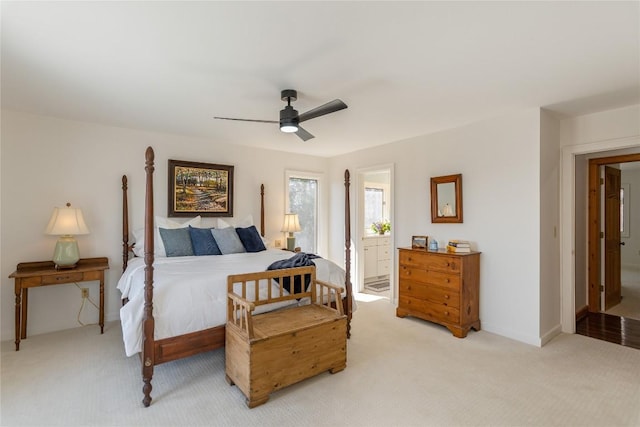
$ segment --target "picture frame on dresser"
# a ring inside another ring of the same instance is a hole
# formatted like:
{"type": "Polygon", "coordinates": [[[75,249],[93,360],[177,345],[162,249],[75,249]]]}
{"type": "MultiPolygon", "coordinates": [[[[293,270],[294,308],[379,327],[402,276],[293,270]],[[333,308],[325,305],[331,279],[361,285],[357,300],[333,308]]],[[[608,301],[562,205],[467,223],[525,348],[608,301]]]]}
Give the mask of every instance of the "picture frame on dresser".
{"type": "Polygon", "coordinates": [[[234,166],[177,160],[169,160],[168,161],[168,217],[191,217],[197,215],[205,217],[233,217],[233,209],[234,166]]]}
{"type": "Polygon", "coordinates": [[[427,250],[428,236],[412,236],[411,248],[413,249],[422,250],[427,250]]]}

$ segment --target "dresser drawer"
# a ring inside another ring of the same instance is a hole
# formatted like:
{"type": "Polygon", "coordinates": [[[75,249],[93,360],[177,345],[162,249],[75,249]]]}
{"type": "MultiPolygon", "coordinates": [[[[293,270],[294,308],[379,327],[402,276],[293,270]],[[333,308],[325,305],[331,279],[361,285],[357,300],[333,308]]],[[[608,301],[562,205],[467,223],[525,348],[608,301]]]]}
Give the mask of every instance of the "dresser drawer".
{"type": "Polygon", "coordinates": [[[399,276],[400,280],[407,279],[442,287],[450,290],[459,291],[461,284],[461,279],[459,275],[448,274],[438,271],[425,270],[400,264],[399,276]]]}
{"type": "Polygon", "coordinates": [[[399,285],[400,295],[404,295],[410,297],[423,300],[427,300],[433,303],[456,308],[459,308],[460,304],[459,292],[448,289],[444,289],[439,287],[430,286],[422,283],[406,280],[400,280],[399,285]]]}
{"type": "Polygon", "coordinates": [[[400,295],[399,298],[399,307],[405,310],[411,314],[417,314],[417,317],[424,318],[438,322],[451,323],[459,323],[460,317],[458,308],[431,303],[427,301],[408,296],[400,295]]]}
{"type": "Polygon", "coordinates": [[[47,285],[59,283],[66,283],[82,281],[84,280],[84,276],[82,272],[77,272],[73,273],[59,274],[54,275],[42,276],[42,284],[47,285]]]}
{"type": "Polygon", "coordinates": [[[431,254],[427,252],[423,253],[415,251],[400,251],[399,260],[400,264],[426,269],[443,271],[455,273],[460,273],[460,260],[456,257],[441,255],[431,254]]]}

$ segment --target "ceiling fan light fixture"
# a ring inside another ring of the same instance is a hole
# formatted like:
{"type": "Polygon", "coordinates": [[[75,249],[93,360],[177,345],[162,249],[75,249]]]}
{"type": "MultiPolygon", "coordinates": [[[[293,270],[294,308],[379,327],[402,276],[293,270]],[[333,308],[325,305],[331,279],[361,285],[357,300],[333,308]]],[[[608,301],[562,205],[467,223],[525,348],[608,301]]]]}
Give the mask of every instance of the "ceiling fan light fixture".
{"type": "Polygon", "coordinates": [[[282,132],[289,133],[294,133],[298,131],[298,126],[294,123],[281,123],[280,125],[280,129],[282,132]]]}
{"type": "Polygon", "coordinates": [[[298,112],[294,108],[290,106],[286,106],[283,110],[280,111],[280,131],[287,133],[293,133],[298,131],[298,112]]]}

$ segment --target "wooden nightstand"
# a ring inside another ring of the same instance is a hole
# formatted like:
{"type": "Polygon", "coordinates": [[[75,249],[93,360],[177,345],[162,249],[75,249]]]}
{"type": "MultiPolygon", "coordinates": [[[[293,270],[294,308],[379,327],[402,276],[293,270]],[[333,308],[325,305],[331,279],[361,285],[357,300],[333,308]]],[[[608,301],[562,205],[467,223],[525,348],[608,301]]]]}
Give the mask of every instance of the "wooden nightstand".
{"type": "Polygon", "coordinates": [[[108,269],[108,259],[105,257],[80,259],[75,268],[57,270],[52,261],[21,263],[17,265],[17,270],[8,277],[15,279],[15,339],[16,351],[19,351],[20,339],[26,339],[28,302],[28,288],[88,281],[100,281],[99,323],[102,335],[104,328],[104,270],[108,269]]]}

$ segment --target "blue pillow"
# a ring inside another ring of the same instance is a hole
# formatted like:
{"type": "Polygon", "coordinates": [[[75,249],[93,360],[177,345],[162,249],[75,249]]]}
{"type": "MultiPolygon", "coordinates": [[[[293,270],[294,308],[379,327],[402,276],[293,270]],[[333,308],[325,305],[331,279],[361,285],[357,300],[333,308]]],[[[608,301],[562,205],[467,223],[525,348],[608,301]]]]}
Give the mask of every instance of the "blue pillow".
{"type": "Polygon", "coordinates": [[[246,252],[246,251],[235,229],[231,227],[226,228],[218,229],[215,228],[210,230],[220,250],[223,255],[237,253],[242,253],[246,252]]]}
{"type": "Polygon", "coordinates": [[[164,245],[167,257],[188,256],[194,256],[190,234],[188,228],[182,228],[172,229],[158,228],[164,245]]]}
{"type": "Polygon", "coordinates": [[[189,226],[189,231],[193,248],[194,255],[198,256],[209,255],[220,255],[222,254],[211,232],[211,228],[198,228],[189,226]]]}
{"type": "Polygon", "coordinates": [[[255,226],[251,226],[244,228],[236,228],[236,231],[243,245],[247,252],[258,252],[266,250],[266,248],[255,226]]]}

